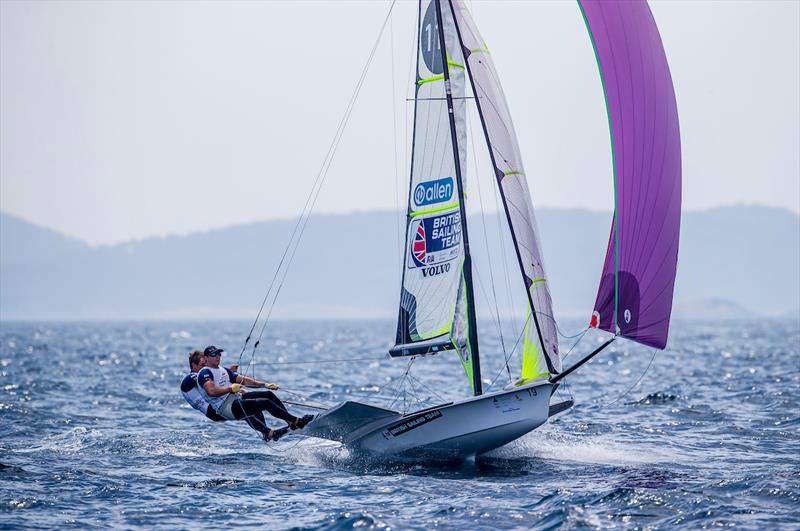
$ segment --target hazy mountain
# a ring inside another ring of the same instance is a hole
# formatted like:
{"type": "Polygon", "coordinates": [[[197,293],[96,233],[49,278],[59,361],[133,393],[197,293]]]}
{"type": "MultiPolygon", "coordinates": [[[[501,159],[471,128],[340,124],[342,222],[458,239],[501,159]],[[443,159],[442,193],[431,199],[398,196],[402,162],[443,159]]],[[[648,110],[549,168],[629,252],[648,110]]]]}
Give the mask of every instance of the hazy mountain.
{"type": "MultiPolygon", "coordinates": [[[[294,227],[295,220],[267,221],[178,237],[154,238],[125,244],[95,248],[8,215],[0,214],[0,319],[217,317],[253,317],[294,227]]],[[[751,206],[735,206],[683,214],[678,282],[676,288],[676,314],[686,317],[776,315],[794,311],[800,303],[800,217],[782,209],[751,206]]],[[[286,317],[394,317],[399,293],[398,217],[389,211],[312,217],[280,294],[274,315],[286,317]]],[[[593,303],[611,220],[610,213],[541,208],[537,212],[557,315],[588,315],[593,303]]],[[[484,316],[493,308],[496,295],[501,313],[509,309],[509,284],[515,308],[523,303],[510,242],[498,228],[496,215],[470,219],[470,236],[477,269],[476,299],[484,316]]]]}
{"type": "Polygon", "coordinates": [[[710,298],[708,299],[701,299],[677,300],[673,308],[673,315],[678,318],[695,319],[737,319],[757,317],[759,315],[728,299],[710,298]]]}

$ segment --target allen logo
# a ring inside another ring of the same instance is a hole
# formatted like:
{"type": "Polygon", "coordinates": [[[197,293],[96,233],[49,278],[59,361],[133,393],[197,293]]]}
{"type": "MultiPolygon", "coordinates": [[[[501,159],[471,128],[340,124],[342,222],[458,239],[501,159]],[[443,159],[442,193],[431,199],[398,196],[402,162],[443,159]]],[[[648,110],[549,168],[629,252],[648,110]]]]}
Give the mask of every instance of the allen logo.
{"type": "Polygon", "coordinates": [[[418,184],[415,189],[413,195],[413,199],[415,206],[423,206],[435,203],[449,202],[452,198],[453,194],[453,180],[451,176],[444,178],[418,184]]]}

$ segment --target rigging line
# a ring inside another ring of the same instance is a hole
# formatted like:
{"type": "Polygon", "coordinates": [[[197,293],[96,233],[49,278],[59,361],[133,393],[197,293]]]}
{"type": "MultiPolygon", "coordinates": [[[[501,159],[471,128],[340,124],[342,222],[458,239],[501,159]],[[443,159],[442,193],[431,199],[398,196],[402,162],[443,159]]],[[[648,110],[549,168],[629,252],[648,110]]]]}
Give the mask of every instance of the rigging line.
{"type": "Polygon", "coordinates": [[[588,331],[591,327],[587,325],[586,327],[579,331],[575,334],[571,335],[565,335],[558,326],[556,323],[556,328],[559,335],[564,339],[572,339],[576,337],[581,336],[586,333],[588,332],[588,331]]]}
{"type": "MultiPolygon", "coordinates": [[[[403,177],[410,176],[411,169],[409,166],[412,155],[409,151],[409,121],[414,121],[416,117],[415,112],[409,113],[406,106],[401,106],[402,108],[404,126],[403,147],[403,177]]],[[[416,73],[415,66],[417,60],[416,45],[417,40],[416,36],[417,32],[413,31],[411,41],[411,49],[409,55],[409,62],[407,72],[407,80],[405,86],[405,95],[408,96],[409,89],[412,85],[412,74],[416,73]]],[[[405,252],[405,240],[406,236],[403,232],[401,235],[400,265],[401,273],[401,284],[403,283],[404,275],[402,271],[404,262],[405,252]]],[[[398,221],[402,226],[407,227],[407,204],[405,208],[398,208],[396,214],[398,221]]],[[[417,22],[414,26],[419,26],[417,22]]],[[[414,94],[416,95],[416,86],[414,94]]],[[[419,14],[415,18],[419,18],[419,14]]]]}
{"type": "Polygon", "coordinates": [[[387,407],[389,410],[399,398],[402,390],[404,390],[404,383],[407,377],[413,363],[414,359],[415,358],[411,358],[403,375],[397,387],[397,394],[393,400],[387,407]]]}
{"type": "MultiPolygon", "coordinates": [[[[530,314],[529,312],[526,318],[525,323],[522,329],[516,340],[512,349],[508,355],[505,361],[506,366],[508,366],[508,362],[515,352],[518,345],[520,341],[524,335],[530,319],[530,314]]],[[[492,388],[499,377],[502,373],[503,366],[501,367],[496,374],[489,386],[489,388],[492,388]]]]}
{"type": "MultiPolygon", "coordinates": [[[[475,177],[475,181],[477,185],[479,202],[481,211],[482,226],[485,246],[488,259],[491,285],[500,340],[504,356],[507,355],[499,312],[499,306],[495,286],[492,261],[487,232],[485,214],[482,198],[482,191],[481,187],[477,161],[476,148],[477,145],[474,140],[474,132],[470,122],[467,123],[470,134],[470,138],[472,145],[473,163],[476,169],[475,177]]],[[[510,381],[511,375],[507,362],[506,367],[510,381]]],[[[469,112],[464,114],[469,118],[469,112]]]]}
{"type": "MultiPolygon", "coordinates": [[[[282,453],[286,453],[292,450],[298,446],[303,442],[307,440],[305,437],[301,437],[292,445],[286,448],[279,448],[276,446],[268,443],[269,448],[274,452],[282,453]]],[[[276,441],[269,441],[272,442],[278,442],[276,441]]]]}
{"type": "MultiPolygon", "coordinates": [[[[387,400],[393,403],[396,399],[401,377],[390,377],[388,382],[384,390],[386,395],[367,393],[363,392],[360,394],[350,392],[346,393],[355,396],[360,396],[368,398],[373,396],[381,400],[387,400]]],[[[382,391],[379,386],[379,393],[383,392],[382,391]]]]}
{"type": "Polygon", "coordinates": [[[390,407],[398,399],[403,382],[409,373],[411,365],[414,359],[413,357],[409,359],[409,362],[401,378],[397,378],[393,381],[391,381],[387,388],[389,395],[395,395],[391,398],[390,407]]]}
{"type": "Polygon", "coordinates": [[[384,357],[377,358],[375,357],[371,357],[369,358],[344,358],[328,360],[319,360],[321,359],[313,360],[294,361],[274,362],[270,362],[270,365],[283,365],[306,364],[331,363],[345,362],[364,361],[392,361],[384,357]]]}
{"type": "MultiPolygon", "coordinates": [[[[505,238],[503,234],[502,229],[504,222],[504,218],[501,214],[502,211],[498,199],[500,192],[500,184],[496,178],[492,178],[492,193],[495,204],[498,235],[498,239],[500,243],[501,256],[503,265],[504,276],[508,299],[511,305],[512,311],[516,310],[509,272],[505,238]]],[[[509,233],[512,231],[509,225],[509,233]]]]}
{"type": "Polygon", "coordinates": [[[561,357],[562,361],[567,357],[582,340],[585,335],[588,331],[588,327],[587,329],[583,331],[583,332],[573,344],[567,352],[561,357]]]}
{"type": "Polygon", "coordinates": [[[327,172],[324,169],[327,161],[333,157],[340,138],[349,116],[375,52],[382,36],[387,22],[391,16],[396,0],[392,0],[391,5],[369,57],[343,115],[317,174],[295,225],[258,311],[256,317],[246,338],[239,356],[239,364],[258,322],[284,262],[297,232],[303,220],[304,215],[309,214],[313,209],[313,202],[310,210],[306,213],[307,208],[316,188],[324,179],[327,172]]]}
{"type": "Polygon", "coordinates": [[[409,374],[409,377],[415,380],[421,387],[425,389],[433,395],[436,399],[441,401],[442,402],[446,402],[446,400],[439,394],[420,380],[417,378],[413,377],[413,375],[409,374]]]}
{"type": "Polygon", "coordinates": [[[253,356],[268,323],[289,269],[304,234],[308,221],[316,203],[335,154],[351,115],[361,89],[380,42],[397,0],[392,0],[390,6],[368,58],[348,104],[320,169],[315,184],[319,183],[315,191],[312,186],[313,199],[303,221],[293,249],[286,266],[261,329],[257,340],[253,348],[253,356]]]}
{"type": "Polygon", "coordinates": [[[416,399],[418,407],[421,406],[425,405],[425,401],[421,400],[413,384],[413,379],[409,376],[408,380],[409,384],[409,388],[411,389],[411,393],[412,397],[416,399]]]}
{"type": "Polygon", "coordinates": [[[315,409],[323,411],[327,411],[331,407],[326,407],[318,406],[303,402],[298,402],[286,400],[281,401],[285,404],[293,405],[299,407],[303,407],[315,409]]]}
{"type": "MultiPolygon", "coordinates": [[[[281,282],[274,296],[268,315],[262,328],[253,350],[253,356],[269,319],[291,263],[303,234],[320,192],[332,160],[342,136],[375,53],[396,0],[393,0],[372,50],[354,91],[346,107],[345,112],[340,121],[333,139],[324,158],[321,166],[294,230],[285,250],[284,255],[274,277],[252,329],[245,343],[244,349],[256,325],[276,279],[280,273],[280,267],[283,263],[288,252],[294,242],[294,248],[281,278],[281,282]],[[292,241],[299,226],[300,232],[296,241],[292,241]]],[[[255,365],[251,355],[251,362],[248,367],[255,365]]]]}
{"type": "MultiPolygon", "coordinates": [[[[473,271],[478,282],[482,294],[487,306],[490,308],[490,314],[491,312],[491,307],[490,305],[491,301],[484,286],[479,270],[476,267],[473,271]]],[[[492,319],[490,320],[495,327],[499,335],[503,335],[502,334],[499,327],[499,318],[496,320],[494,315],[491,315],[492,319]]],[[[505,355],[505,349],[503,346],[503,351],[505,355]]]]}
{"type": "MultiPolygon", "coordinates": [[[[301,229],[279,283],[266,317],[261,328],[258,339],[254,345],[253,356],[257,347],[269,321],[282,288],[301,241],[310,219],[310,215],[313,210],[321,192],[324,182],[333,160],[333,154],[327,159],[322,179],[316,190],[311,206],[302,224],[301,229]]],[[[344,127],[349,119],[351,113],[355,103],[355,98],[348,109],[345,121],[342,128],[337,132],[338,136],[335,140],[334,155],[344,132],[344,127]]],[[[366,69],[359,82],[359,91],[361,87],[366,74],[366,69]]]]}
{"type": "MultiPolygon", "coordinates": [[[[566,353],[561,357],[562,361],[570,354],[581,341],[585,335],[588,331],[588,326],[580,335],[580,336],[572,345],[566,353]]],[[[521,334],[516,341],[512,350],[511,354],[506,361],[507,364],[509,359],[515,352],[518,344],[528,325],[528,321],[530,320],[530,315],[529,313],[521,334]]],[[[492,381],[490,387],[494,385],[495,382],[499,376],[502,372],[502,366],[492,381]]],[[[564,384],[566,385],[566,380],[564,380],[564,384]]]]}
{"type": "Polygon", "coordinates": [[[333,407],[320,401],[310,399],[310,398],[301,394],[285,388],[281,388],[280,390],[286,393],[294,396],[298,398],[306,401],[310,401],[318,405],[325,406],[325,408],[333,407]]]}
{"type": "Polygon", "coordinates": [[[565,335],[561,330],[554,316],[540,311],[535,311],[537,315],[549,318],[555,326],[558,334],[564,339],[571,339],[579,336],[587,331],[592,326],[588,325],[576,333],[572,335],[565,335]]]}
{"type": "MultiPolygon", "coordinates": [[[[397,391],[395,397],[387,404],[386,409],[392,409],[399,398],[402,391],[402,387],[400,384],[397,389],[397,391]]],[[[400,383],[401,384],[404,382],[405,376],[404,376],[400,383]]]]}
{"type": "Polygon", "coordinates": [[[389,10],[380,31],[355,90],[346,108],[345,113],[340,121],[333,139],[323,160],[322,165],[313,182],[311,188],[292,232],[259,309],[256,317],[246,338],[239,356],[239,364],[258,322],[283,264],[308,207],[309,203],[320,180],[324,180],[323,170],[326,160],[332,157],[338,143],[336,139],[339,132],[346,124],[350,109],[355,102],[367,70],[371,62],[388,20],[393,10],[396,0],[392,0],[389,10]]]}
{"type": "MultiPolygon", "coordinates": [[[[398,156],[398,142],[396,98],[395,63],[393,21],[393,14],[389,20],[390,40],[391,76],[391,105],[393,129],[394,180],[394,186],[396,205],[396,211],[400,212],[400,204],[398,156]]],[[[395,212],[396,231],[398,255],[398,276],[402,275],[402,266],[404,251],[404,247],[401,241],[402,236],[401,229],[400,217],[395,212]]]]}
{"type": "Polygon", "coordinates": [[[608,407],[614,404],[629,394],[634,388],[638,386],[649,370],[658,352],[658,349],[652,349],[653,353],[649,362],[645,369],[633,385],[628,388],[625,392],[614,400],[608,403],[603,405],[603,407],[608,407]]]}

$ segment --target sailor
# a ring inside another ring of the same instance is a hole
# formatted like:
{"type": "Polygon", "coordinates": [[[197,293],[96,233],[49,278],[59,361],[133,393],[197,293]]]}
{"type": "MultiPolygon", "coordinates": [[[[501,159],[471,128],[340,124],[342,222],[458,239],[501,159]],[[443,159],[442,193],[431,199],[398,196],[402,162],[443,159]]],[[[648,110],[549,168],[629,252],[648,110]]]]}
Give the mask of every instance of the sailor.
{"type": "Polygon", "coordinates": [[[205,397],[201,392],[197,384],[197,374],[206,364],[206,360],[203,351],[199,350],[194,350],[189,355],[189,360],[190,373],[185,376],[182,381],[180,386],[182,394],[186,401],[195,409],[199,411],[212,421],[224,421],[225,419],[216,413],[215,409],[211,407],[205,397]]]}
{"type": "Polygon", "coordinates": [[[207,365],[198,372],[197,381],[200,392],[219,415],[228,420],[244,420],[255,430],[261,433],[265,441],[276,441],[290,430],[301,429],[313,419],[312,415],[297,417],[288,412],[285,406],[272,391],[280,388],[277,384],[263,382],[237,373],[229,369],[220,367],[220,359],[224,350],[212,345],[203,350],[207,365]],[[271,429],[267,426],[262,411],[266,411],[272,416],[287,422],[287,426],[276,430],[271,429]],[[265,387],[267,391],[248,391],[242,388],[242,384],[254,387],[265,387]]]}

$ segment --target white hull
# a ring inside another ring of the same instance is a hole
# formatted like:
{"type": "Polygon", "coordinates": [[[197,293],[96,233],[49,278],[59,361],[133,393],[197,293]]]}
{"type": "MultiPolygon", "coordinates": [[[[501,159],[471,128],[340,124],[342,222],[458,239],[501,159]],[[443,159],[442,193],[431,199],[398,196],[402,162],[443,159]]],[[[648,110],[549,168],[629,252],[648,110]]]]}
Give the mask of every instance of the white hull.
{"type": "Polygon", "coordinates": [[[402,414],[348,401],[322,414],[306,428],[308,435],[338,440],[353,450],[385,456],[408,457],[422,456],[461,459],[476,456],[509,443],[543,424],[550,415],[550,401],[553,385],[545,380],[471,398],[406,414],[402,414]]]}

